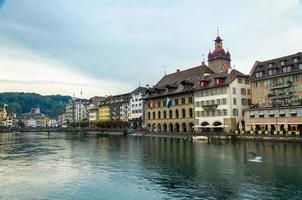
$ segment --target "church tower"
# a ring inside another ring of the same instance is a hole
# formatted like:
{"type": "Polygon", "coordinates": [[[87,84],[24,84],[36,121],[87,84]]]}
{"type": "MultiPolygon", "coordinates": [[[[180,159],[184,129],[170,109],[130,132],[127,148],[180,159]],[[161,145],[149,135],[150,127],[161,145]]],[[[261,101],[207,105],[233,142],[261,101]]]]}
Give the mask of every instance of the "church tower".
{"type": "Polygon", "coordinates": [[[217,31],[217,36],[215,40],[215,48],[213,52],[210,51],[208,55],[208,65],[210,69],[216,73],[221,73],[219,72],[227,71],[230,66],[231,68],[231,62],[230,53],[227,51],[226,53],[224,49],[223,50],[223,45],[222,41],[224,41],[220,38],[218,30],[217,31]]]}

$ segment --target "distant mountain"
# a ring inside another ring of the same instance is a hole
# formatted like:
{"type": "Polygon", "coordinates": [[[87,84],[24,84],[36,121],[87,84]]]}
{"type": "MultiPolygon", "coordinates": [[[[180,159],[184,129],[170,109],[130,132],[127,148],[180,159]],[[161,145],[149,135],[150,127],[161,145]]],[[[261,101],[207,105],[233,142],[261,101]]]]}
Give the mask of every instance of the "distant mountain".
{"type": "Polygon", "coordinates": [[[41,112],[41,113],[45,114],[50,117],[55,117],[58,112],[68,103],[71,98],[70,96],[52,95],[44,96],[34,93],[13,92],[9,92],[7,93],[0,93],[0,107],[2,107],[4,103],[8,105],[8,110],[15,113],[19,114],[23,113],[27,113],[31,111],[31,108],[38,107],[40,108],[41,112]]]}

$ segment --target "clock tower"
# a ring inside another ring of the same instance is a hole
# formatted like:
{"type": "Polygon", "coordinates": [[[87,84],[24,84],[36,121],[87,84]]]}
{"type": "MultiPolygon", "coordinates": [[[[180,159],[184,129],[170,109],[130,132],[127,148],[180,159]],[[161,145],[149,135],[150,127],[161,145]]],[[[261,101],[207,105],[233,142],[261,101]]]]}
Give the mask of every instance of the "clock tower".
{"type": "Polygon", "coordinates": [[[208,65],[210,69],[216,73],[221,73],[219,72],[227,71],[231,66],[230,67],[231,63],[230,53],[227,51],[226,53],[224,49],[223,50],[223,45],[222,40],[219,35],[219,33],[217,30],[217,36],[215,40],[214,39],[215,44],[215,48],[212,52],[210,51],[208,55],[208,65]]]}

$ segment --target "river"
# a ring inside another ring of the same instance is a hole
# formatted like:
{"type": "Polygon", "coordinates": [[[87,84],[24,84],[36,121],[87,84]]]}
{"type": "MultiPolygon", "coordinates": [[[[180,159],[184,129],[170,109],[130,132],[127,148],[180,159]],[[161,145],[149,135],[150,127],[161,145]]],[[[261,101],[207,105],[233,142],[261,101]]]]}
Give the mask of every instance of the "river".
{"type": "Polygon", "coordinates": [[[211,143],[203,142],[188,141],[181,139],[163,138],[110,136],[91,135],[81,136],[70,133],[51,133],[49,139],[46,133],[26,133],[19,136],[12,134],[0,134],[0,200],[7,200],[41,200],[51,200],[64,199],[81,200],[87,199],[122,200],[127,199],[131,200],[190,199],[302,199],[302,145],[297,143],[245,142],[231,142],[221,141],[211,143]],[[249,162],[253,158],[251,151],[262,157],[262,162],[249,162]]]}

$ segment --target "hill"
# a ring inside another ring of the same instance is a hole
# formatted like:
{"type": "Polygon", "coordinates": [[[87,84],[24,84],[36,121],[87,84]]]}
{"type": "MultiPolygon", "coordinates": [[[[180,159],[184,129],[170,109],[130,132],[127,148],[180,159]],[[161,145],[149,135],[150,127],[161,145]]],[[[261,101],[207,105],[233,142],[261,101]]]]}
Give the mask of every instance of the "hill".
{"type": "Polygon", "coordinates": [[[34,93],[12,92],[7,92],[5,93],[0,93],[0,107],[2,107],[4,103],[8,105],[8,109],[10,112],[14,112],[18,114],[31,112],[31,108],[38,107],[39,107],[42,113],[47,115],[50,117],[55,117],[58,112],[68,103],[71,98],[70,96],[53,95],[49,95],[45,96],[38,94],[34,93]]]}

